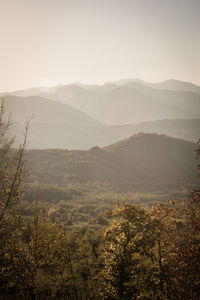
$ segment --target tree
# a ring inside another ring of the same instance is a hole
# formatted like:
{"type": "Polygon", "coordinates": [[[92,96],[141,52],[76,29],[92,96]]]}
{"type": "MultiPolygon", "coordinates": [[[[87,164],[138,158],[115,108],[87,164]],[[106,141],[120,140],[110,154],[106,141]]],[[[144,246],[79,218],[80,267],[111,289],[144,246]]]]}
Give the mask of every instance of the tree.
{"type": "Polygon", "coordinates": [[[105,246],[102,255],[102,262],[103,268],[101,272],[100,271],[99,281],[101,281],[100,296],[104,299],[136,299],[138,295],[142,293],[144,288],[143,283],[146,276],[146,267],[148,266],[149,262],[146,255],[142,253],[148,239],[147,225],[150,219],[146,211],[142,208],[136,205],[123,204],[125,205],[118,205],[117,209],[110,214],[114,219],[111,225],[105,232],[105,246]]]}
{"type": "Polygon", "coordinates": [[[8,276],[7,268],[11,263],[8,259],[9,255],[9,251],[11,250],[13,243],[13,234],[16,230],[20,224],[21,220],[14,212],[14,207],[20,202],[22,195],[22,186],[24,175],[24,153],[26,144],[28,128],[28,122],[25,131],[24,141],[22,145],[20,145],[18,149],[13,149],[14,138],[9,138],[8,133],[11,123],[9,119],[5,121],[5,117],[4,102],[2,98],[0,110],[0,279],[0,290],[7,289],[8,285],[7,274],[8,276]]]}
{"type": "Polygon", "coordinates": [[[174,284],[175,278],[173,267],[175,243],[177,231],[177,224],[175,218],[176,210],[173,202],[166,205],[160,204],[151,210],[147,210],[139,206],[135,205],[126,204],[118,206],[117,210],[113,211],[110,216],[115,217],[110,227],[105,231],[105,246],[102,255],[102,269],[99,275],[99,282],[101,282],[99,294],[102,299],[111,299],[115,300],[120,299],[177,299],[177,290],[174,284]]]}
{"type": "MultiPolygon", "coordinates": [[[[176,261],[178,266],[177,269],[179,273],[180,293],[185,296],[189,299],[198,300],[200,293],[200,230],[200,189],[195,189],[197,190],[192,191],[188,200],[185,206],[185,216],[184,229],[181,233],[179,237],[178,249],[177,254],[176,261]]],[[[200,156],[200,147],[199,145],[196,151],[197,155],[197,160],[200,156]]],[[[200,164],[198,167],[198,176],[200,179],[200,164]]],[[[197,143],[200,144],[200,141],[197,143]]]]}
{"type": "Polygon", "coordinates": [[[2,100],[0,111],[0,223],[2,223],[5,217],[7,212],[12,208],[15,203],[20,201],[21,197],[22,182],[24,175],[24,163],[23,159],[27,140],[27,135],[29,123],[26,124],[25,130],[24,141],[22,145],[20,145],[18,149],[13,149],[14,138],[8,138],[8,131],[11,125],[10,119],[4,121],[4,102],[2,98],[2,100]]]}

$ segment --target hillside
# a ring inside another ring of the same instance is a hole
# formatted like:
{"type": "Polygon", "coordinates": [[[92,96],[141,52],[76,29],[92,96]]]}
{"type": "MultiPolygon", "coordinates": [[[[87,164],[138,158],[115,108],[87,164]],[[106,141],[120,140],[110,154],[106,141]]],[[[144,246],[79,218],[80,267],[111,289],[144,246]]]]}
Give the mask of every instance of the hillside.
{"type": "Polygon", "coordinates": [[[139,134],[104,148],[94,147],[87,151],[79,150],[75,151],[61,150],[31,150],[27,152],[27,160],[31,175],[30,180],[53,184],[57,183],[61,185],[71,182],[78,182],[82,183],[93,182],[98,182],[107,183],[120,190],[133,191],[145,191],[178,190],[183,186],[197,183],[196,174],[197,163],[195,159],[195,153],[196,145],[192,143],[162,135],[152,134],[139,134]]]}
{"type": "Polygon", "coordinates": [[[53,124],[66,124],[70,125],[73,124],[77,124],[77,127],[82,126],[96,126],[100,124],[99,122],[95,120],[91,117],[66,104],[62,104],[48,99],[37,96],[25,97],[22,98],[14,96],[5,96],[4,99],[6,110],[6,114],[11,116],[13,120],[19,122],[23,122],[29,118],[31,118],[33,122],[37,122],[53,124]]]}
{"type": "Polygon", "coordinates": [[[5,111],[7,117],[9,116],[13,123],[13,125],[9,132],[10,136],[15,136],[15,144],[17,145],[23,141],[23,134],[26,121],[31,120],[28,137],[28,147],[33,148],[66,148],[67,146],[72,147],[79,147],[80,143],[77,144],[77,142],[84,132],[84,129],[90,127],[97,127],[101,125],[101,123],[84,113],[66,104],[64,104],[38,96],[25,97],[8,96],[4,97],[5,111]]]}

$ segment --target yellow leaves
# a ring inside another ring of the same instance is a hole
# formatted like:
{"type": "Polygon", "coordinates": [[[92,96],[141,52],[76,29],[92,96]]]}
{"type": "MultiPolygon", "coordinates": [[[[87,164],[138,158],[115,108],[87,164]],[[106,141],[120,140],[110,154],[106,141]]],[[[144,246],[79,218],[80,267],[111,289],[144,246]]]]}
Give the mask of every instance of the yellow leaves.
{"type": "Polygon", "coordinates": [[[6,259],[10,260],[11,256],[10,253],[7,253],[4,255],[6,259]]]}

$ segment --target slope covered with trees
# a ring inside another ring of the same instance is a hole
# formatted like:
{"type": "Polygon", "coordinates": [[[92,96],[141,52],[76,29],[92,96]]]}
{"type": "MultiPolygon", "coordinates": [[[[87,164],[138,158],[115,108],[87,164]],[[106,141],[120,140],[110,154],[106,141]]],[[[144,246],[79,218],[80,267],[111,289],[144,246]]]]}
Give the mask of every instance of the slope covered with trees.
{"type": "Polygon", "coordinates": [[[181,140],[170,138],[164,135],[150,134],[138,134],[127,139],[104,148],[94,147],[87,151],[79,150],[70,151],[66,150],[29,150],[26,155],[28,165],[31,171],[31,181],[37,180],[40,182],[65,184],[71,180],[84,183],[92,181],[96,182],[108,183],[120,190],[135,191],[158,191],[171,189],[172,190],[178,190],[182,186],[189,184],[193,184],[198,183],[195,174],[196,162],[193,153],[195,150],[195,144],[181,140]]]}

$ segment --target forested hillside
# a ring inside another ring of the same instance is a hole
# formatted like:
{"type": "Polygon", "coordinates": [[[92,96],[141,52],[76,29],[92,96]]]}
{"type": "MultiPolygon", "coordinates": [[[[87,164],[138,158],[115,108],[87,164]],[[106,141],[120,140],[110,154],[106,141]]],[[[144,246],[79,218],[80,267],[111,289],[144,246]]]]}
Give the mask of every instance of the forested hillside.
{"type": "Polygon", "coordinates": [[[29,150],[26,155],[27,165],[31,171],[31,175],[30,180],[33,181],[64,184],[70,181],[84,183],[95,181],[110,184],[117,189],[129,191],[147,191],[178,190],[183,186],[189,184],[196,184],[197,182],[195,171],[197,164],[194,156],[195,144],[163,135],[151,134],[143,134],[141,133],[107,147],[104,148],[94,147],[87,151],[81,150],[29,150]]]}

